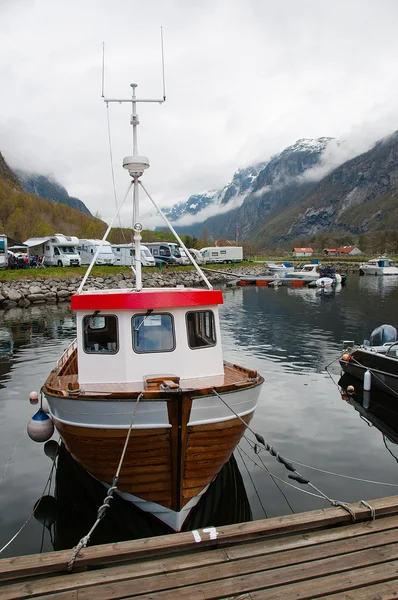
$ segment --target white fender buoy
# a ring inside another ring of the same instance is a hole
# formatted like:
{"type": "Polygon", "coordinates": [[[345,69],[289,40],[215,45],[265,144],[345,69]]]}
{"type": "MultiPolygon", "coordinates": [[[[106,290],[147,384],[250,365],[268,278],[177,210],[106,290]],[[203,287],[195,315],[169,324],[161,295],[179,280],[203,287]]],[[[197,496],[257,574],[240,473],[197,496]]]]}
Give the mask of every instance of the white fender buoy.
{"type": "Polygon", "coordinates": [[[371,372],[368,370],[366,370],[364,374],[363,383],[363,387],[364,391],[370,391],[371,389],[371,372]]]}
{"type": "Polygon", "coordinates": [[[371,396],[371,392],[369,391],[364,390],[363,393],[363,406],[365,409],[369,409],[371,396]]]}
{"type": "Polygon", "coordinates": [[[40,405],[42,410],[47,414],[50,412],[48,402],[44,395],[43,397],[42,395],[41,400],[41,405],[40,405]]]}
{"type": "Polygon", "coordinates": [[[30,404],[35,405],[37,404],[39,400],[39,396],[37,392],[33,391],[31,393],[30,391],[29,398],[30,404]]]}
{"type": "Polygon", "coordinates": [[[33,441],[40,442],[44,442],[50,439],[54,432],[54,425],[52,421],[48,415],[41,409],[39,409],[29,422],[27,428],[27,432],[29,436],[33,441]]]}

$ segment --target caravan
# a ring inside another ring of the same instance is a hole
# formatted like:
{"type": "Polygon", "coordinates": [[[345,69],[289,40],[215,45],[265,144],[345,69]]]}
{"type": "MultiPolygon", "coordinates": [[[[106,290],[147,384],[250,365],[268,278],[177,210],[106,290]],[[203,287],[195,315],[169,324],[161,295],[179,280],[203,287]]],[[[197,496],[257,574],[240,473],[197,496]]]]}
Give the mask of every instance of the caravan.
{"type": "Polygon", "coordinates": [[[45,266],[56,266],[60,267],[71,266],[80,266],[81,260],[77,250],[78,238],[74,236],[67,236],[57,233],[51,236],[40,238],[30,238],[23,243],[29,248],[30,255],[40,256],[45,266]]]}
{"type": "Polygon", "coordinates": [[[217,246],[213,247],[207,247],[200,250],[201,254],[207,263],[230,263],[241,262],[243,259],[243,248],[235,246],[222,246],[218,247],[217,246]]]}
{"type": "Polygon", "coordinates": [[[81,265],[89,265],[100,244],[101,248],[97,257],[95,265],[114,265],[116,261],[116,257],[112,249],[110,242],[96,239],[79,239],[78,250],[81,260],[81,265]]]}
{"type": "Polygon", "coordinates": [[[169,242],[153,242],[149,243],[146,243],[146,245],[153,256],[156,262],[163,263],[176,266],[182,264],[182,260],[179,247],[177,243],[169,242]]]}
{"type": "MultiPolygon", "coordinates": [[[[135,248],[134,244],[130,243],[131,244],[118,244],[112,245],[112,249],[115,255],[116,259],[116,264],[120,266],[135,266],[135,248]]],[[[155,266],[155,260],[147,247],[141,244],[140,248],[141,262],[142,266],[153,267],[155,266]]]]}
{"type": "Polygon", "coordinates": [[[4,234],[0,234],[0,268],[6,268],[7,266],[7,236],[4,234]]]}

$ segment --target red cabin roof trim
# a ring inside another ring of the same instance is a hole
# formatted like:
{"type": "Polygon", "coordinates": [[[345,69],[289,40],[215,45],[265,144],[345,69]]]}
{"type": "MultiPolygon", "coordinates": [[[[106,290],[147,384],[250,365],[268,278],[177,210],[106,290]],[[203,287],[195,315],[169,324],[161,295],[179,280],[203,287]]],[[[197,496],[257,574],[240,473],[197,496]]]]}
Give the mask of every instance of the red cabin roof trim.
{"type": "Polygon", "coordinates": [[[145,290],[138,292],[134,290],[122,291],[117,290],[104,293],[103,291],[95,292],[85,292],[73,295],[71,299],[71,306],[72,310],[119,310],[152,309],[164,309],[176,307],[198,307],[206,305],[214,305],[223,304],[222,292],[218,290],[174,289],[160,289],[158,290],[145,290]]]}

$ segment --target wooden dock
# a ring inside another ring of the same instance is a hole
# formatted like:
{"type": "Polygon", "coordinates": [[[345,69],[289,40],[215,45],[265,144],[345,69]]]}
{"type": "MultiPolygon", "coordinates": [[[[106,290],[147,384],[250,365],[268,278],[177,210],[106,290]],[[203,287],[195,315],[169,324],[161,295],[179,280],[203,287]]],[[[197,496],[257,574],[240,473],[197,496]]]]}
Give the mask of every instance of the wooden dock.
{"type": "Polygon", "coordinates": [[[348,512],[339,507],[229,526],[85,548],[76,560],[73,573],[65,573],[72,551],[63,551],[0,560],[0,599],[45,598],[57,600],[102,600],[122,598],[144,598],[150,600],[173,600],[180,598],[191,600],[217,599],[256,600],[326,599],[385,600],[398,597],[398,495],[368,502],[375,508],[376,519],[372,521],[370,509],[359,503],[350,505],[356,517],[354,524],[348,512]]]}

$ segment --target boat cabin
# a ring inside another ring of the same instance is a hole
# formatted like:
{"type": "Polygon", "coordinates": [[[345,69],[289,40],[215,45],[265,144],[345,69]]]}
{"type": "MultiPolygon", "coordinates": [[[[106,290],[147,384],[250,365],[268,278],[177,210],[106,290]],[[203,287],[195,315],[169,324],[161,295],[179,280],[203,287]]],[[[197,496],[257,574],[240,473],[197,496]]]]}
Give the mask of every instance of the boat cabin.
{"type": "Polygon", "coordinates": [[[172,374],[182,379],[222,375],[224,371],[218,309],[218,305],[223,303],[221,291],[181,288],[160,288],[140,290],[92,290],[72,296],[71,306],[77,316],[78,378],[80,384],[141,382],[148,377],[163,374],[172,374]]]}

